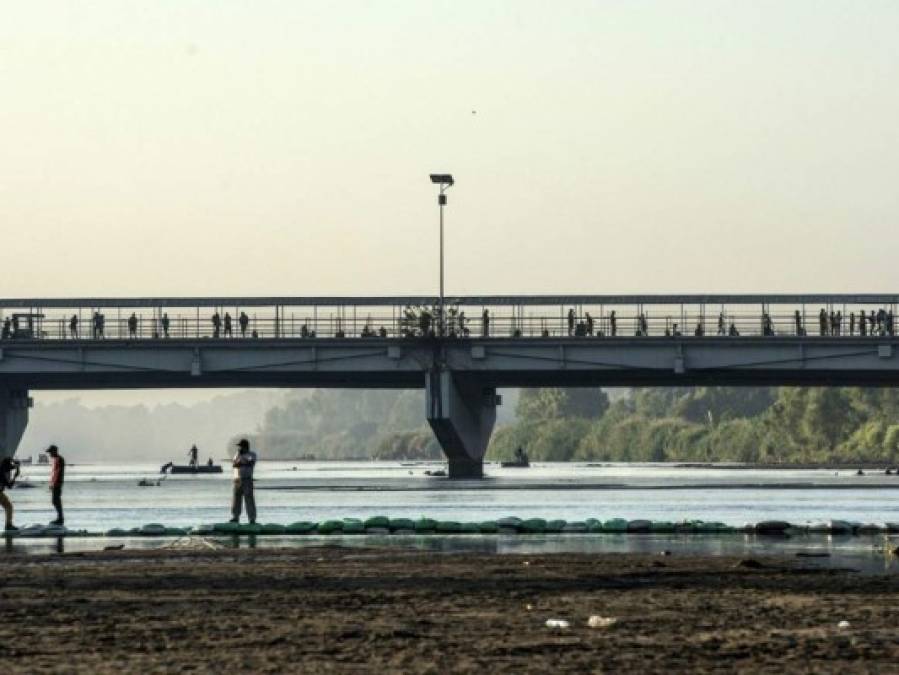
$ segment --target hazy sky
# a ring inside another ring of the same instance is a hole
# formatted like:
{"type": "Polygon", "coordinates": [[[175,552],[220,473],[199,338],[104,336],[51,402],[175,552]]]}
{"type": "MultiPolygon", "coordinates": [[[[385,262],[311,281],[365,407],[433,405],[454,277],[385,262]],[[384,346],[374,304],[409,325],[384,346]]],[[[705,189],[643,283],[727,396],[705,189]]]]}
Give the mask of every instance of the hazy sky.
{"type": "Polygon", "coordinates": [[[426,174],[451,170],[457,179],[447,212],[447,291],[451,292],[897,291],[899,276],[895,258],[899,236],[899,3],[866,1],[690,2],[473,0],[386,2],[146,1],[45,2],[5,0],[0,6],[0,194],[2,295],[372,294],[435,292],[437,244],[435,193],[426,174]]]}

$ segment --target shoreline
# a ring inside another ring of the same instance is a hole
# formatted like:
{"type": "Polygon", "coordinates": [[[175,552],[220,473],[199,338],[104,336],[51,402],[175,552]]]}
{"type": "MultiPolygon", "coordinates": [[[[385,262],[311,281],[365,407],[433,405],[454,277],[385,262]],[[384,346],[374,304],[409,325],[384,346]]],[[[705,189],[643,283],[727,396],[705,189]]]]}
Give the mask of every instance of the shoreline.
{"type": "Polygon", "coordinates": [[[899,599],[899,578],[816,568],[803,561],[772,557],[745,558],[680,555],[653,550],[644,554],[464,555],[378,550],[344,550],[325,546],[296,550],[275,549],[114,551],[6,558],[8,573],[0,582],[0,656],[8,673],[57,668],[64,657],[67,671],[93,673],[163,670],[282,672],[302,670],[318,672],[579,672],[600,670],[618,672],[771,670],[890,671],[899,656],[893,611],[899,599]],[[593,614],[616,620],[611,625],[591,629],[586,623],[593,614]],[[569,621],[568,629],[547,628],[549,618],[569,621]]]}

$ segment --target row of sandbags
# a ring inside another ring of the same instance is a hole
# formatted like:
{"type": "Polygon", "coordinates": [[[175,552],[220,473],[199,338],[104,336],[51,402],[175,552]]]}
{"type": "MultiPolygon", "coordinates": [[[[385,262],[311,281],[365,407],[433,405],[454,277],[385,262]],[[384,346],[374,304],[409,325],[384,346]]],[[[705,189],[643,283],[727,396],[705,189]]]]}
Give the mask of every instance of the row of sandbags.
{"type": "MultiPolygon", "coordinates": [[[[326,520],[321,522],[300,521],[288,525],[276,524],[223,523],[205,524],[192,528],[169,527],[156,523],[128,529],[114,528],[105,533],[108,537],[212,535],[405,534],[500,534],[657,533],[710,534],[743,532],[760,534],[819,533],[846,535],[857,535],[899,532],[899,523],[871,524],[837,520],[801,525],[795,525],[785,521],[770,520],[738,527],[729,526],[723,523],[697,520],[676,522],[615,518],[602,521],[595,519],[573,521],[510,517],[479,522],[444,521],[427,518],[411,519],[374,516],[363,520],[351,518],[326,520]]],[[[75,532],[61,526],[47,526],[33,525],[19,531],[16,536],[35,537],[88,535],[83,531],[75,532]]]]}

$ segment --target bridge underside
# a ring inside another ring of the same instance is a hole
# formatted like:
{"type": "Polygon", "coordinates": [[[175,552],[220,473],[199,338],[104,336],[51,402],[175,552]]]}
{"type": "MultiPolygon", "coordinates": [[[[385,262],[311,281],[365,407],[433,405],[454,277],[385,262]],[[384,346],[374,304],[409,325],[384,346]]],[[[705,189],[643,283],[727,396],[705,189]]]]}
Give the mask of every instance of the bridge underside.
{"type": "Polygon", "coordinates": [[[428,391],[426,417],[447,456],[453,477],[478,477],[495,418],[497,387],[673,386],[720,385],[737,386],[894,386],[899,384],[899,341],[893,337],[755,337],[673,338],[659,337],[577,338],[403,339],[163,340],[5,341],[0,349],[0,454],[13,454],[27,422],[28,389],[66,389],[242,387],[423,388],[428,391]]]}

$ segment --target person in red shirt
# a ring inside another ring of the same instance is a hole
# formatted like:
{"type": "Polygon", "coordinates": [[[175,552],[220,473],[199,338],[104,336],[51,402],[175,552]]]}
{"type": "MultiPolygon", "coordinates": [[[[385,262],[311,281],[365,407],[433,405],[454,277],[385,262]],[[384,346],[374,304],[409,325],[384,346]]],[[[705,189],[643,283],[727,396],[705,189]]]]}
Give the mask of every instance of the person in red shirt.
{"type": "Polygon", "coordinates": [[[46,453],[51,459],[51,471],[50,475],[49,488],[51,492],[52,503],[57,513],[57,519],[49,523],[52,525],[64,525],[64,520],[62,502],[61,497],[65,471],[65,461],[63,457],[59,455],[57,446],[52,445],[47,448],[46,453]]]}

